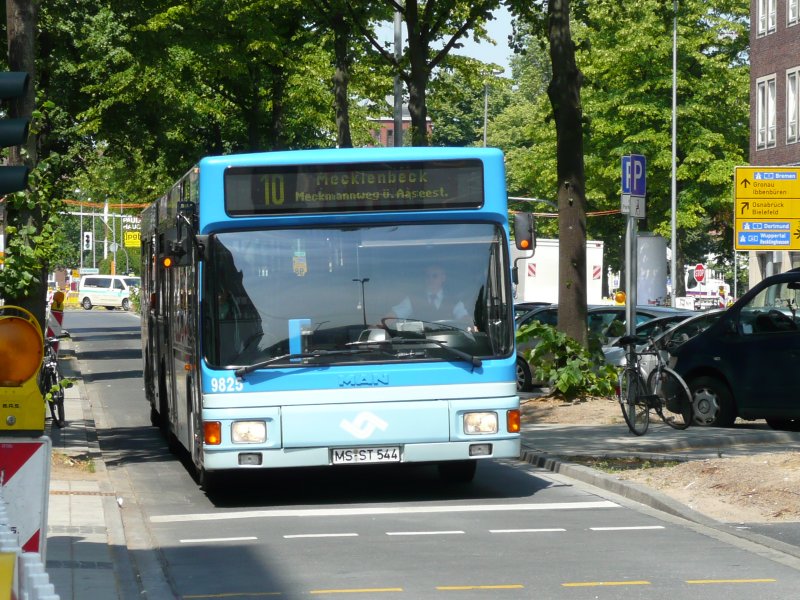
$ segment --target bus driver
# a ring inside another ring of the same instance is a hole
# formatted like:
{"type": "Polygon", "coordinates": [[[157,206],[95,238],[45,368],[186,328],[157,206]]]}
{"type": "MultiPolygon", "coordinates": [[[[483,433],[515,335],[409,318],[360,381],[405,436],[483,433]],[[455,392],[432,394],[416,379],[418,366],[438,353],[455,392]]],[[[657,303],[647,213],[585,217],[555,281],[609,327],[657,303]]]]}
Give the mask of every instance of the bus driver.
{"type": "Polygon", "coordinates": [[[472,319],[462,301],[448,294],[445,287],[446,273],[440,265],[430,265],[425,270],[425,278],[423,288],[416,293],[407,296],[392,308],[387,318],[408,319],[417,319],[430,322],[445,320],[453,320],[465,322],[472,326],[472,319]]]}

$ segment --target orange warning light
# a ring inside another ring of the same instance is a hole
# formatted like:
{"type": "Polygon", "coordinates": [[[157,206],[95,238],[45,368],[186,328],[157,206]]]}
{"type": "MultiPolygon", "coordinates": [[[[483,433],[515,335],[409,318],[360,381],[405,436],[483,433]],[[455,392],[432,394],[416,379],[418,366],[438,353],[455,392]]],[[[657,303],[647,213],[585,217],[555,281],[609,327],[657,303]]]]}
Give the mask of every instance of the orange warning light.
{"type": "Polygon", "coordinates": [[[34,325],[25,319],[14,316],[1,316],[0,321],[0,386],[19,386],[34,376],[38,371],[41,365],[43,356],[43,344],[41,335],[34,325]]]}

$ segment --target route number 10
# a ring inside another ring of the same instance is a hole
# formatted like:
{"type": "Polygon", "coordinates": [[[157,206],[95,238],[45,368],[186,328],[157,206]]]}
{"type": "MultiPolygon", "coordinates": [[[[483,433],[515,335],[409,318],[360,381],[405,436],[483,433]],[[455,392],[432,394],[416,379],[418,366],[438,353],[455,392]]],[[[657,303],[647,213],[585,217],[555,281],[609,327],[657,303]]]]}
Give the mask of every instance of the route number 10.
{"type": "Polygon", "coordinates": [[[285,199],[285,190],[284,177],[281,175],[265,175],[261,177],[264,187],[264,198],[266,206],[275,205],[275,206],[282,205],[285,199]]]}

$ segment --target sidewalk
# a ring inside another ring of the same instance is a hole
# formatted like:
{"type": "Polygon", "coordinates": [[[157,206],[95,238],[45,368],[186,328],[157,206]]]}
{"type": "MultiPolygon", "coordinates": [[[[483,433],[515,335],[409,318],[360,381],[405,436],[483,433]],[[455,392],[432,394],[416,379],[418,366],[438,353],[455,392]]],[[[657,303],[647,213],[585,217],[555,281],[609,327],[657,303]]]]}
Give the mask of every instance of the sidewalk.
{"type": "Polygon", "coordinates": [[[46,570],[61,600],[114,600],[121,597],[119,593],[109,527],[119,515],[110,514],[117,508],[115,495],[111,489],[99,449],[92,410],[76,369],[74,356],[66,339],[61,342],[60,365],[63,376],[77,382],[65,392],[65,412],[68,426],[60,429],[51,426],[50,419],[46,424],[45,434],[51,438],[54,453],[77,458],[82,462],[92,464],[95,472],[71,473],[63,469],[51,471],[47,526],[46,570]]]}

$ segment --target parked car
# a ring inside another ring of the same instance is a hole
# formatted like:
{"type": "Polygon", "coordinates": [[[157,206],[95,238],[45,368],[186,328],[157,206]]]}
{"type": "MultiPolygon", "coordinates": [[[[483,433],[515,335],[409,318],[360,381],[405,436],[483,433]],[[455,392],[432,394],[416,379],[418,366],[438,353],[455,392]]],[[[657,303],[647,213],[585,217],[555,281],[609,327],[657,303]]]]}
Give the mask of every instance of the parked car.
{"type": "Polygon", "coordinates": [[[545,302],[522,302],[514,305],[514,316],[515,324],[526,315],[533,310],[543,307],[547,306],[551,306],[551,303],[545,302]]]}
{"type": "MultiPolygon", "coordinates": [[[[638,325],[635,332],[637,339],[636,345],[638,351],[646,348],[650,345],[651,341],[661,345],[662,338],[671,339],[670,331],[688,321],[711,314],[697,311],[686,311],[655,318],[638,325]]],[[[619,343],[620,337],[609,339],[602,349],[606,362],[620,368],[626,364],[626,348],[619,343]]],[[[682,329],[686,335],[694,329],[690,326],[682,329]]]]}
{"type": "MultiPolygon", "coordinates": [[[[625,305],[592,305],[587,308],[587,326],[590,332],[596,334],[602,339],[609,339],[609,333],[613,333],[612,339],[618,339],[617,330],[625,326],[625,305]]],[[[534,384],[544,382],[534,382],[533,371],[531,366],[525,358],[525,354],[535,346],[538,340],[530,339],[517,345],[517,391],[528,391],[534,384]]],[[[558,305],[547,305],[533,309],[518,319],[516,324],[517,328],[534,321],[554,326],[558,325],[558,305]]],[[[668,307],[652,306],[637,306],[636,313],[636,323],[640,324],[656,318],[675,314],[688,316],[695,313],[690,311],[668,307]]]]}
{"type": "Polygon", "coordinates": [[[677,347],[669,348],[674,360],[674,368],[686,381],[692,394],[696,420],[705,425],[731,426],[737,417],[749,420],[764,418],[773,429],[800,431],[800,317],[797,313],[800,300],[800,267],[765,279],[755,286],[722,314],[718,320],[706,329],[677,347]]]}

